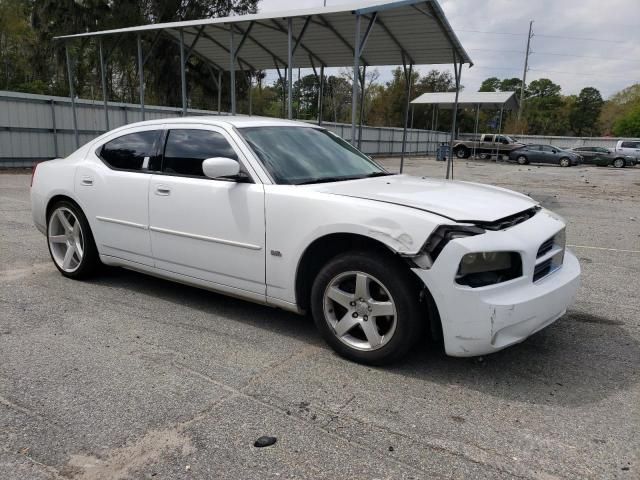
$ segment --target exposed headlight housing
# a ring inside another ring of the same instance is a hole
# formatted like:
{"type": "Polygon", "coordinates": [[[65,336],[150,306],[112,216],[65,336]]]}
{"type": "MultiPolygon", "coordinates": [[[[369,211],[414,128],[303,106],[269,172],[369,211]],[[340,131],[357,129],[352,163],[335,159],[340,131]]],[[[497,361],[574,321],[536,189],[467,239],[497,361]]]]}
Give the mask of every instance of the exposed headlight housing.
{"type": "Polygon", "coordinates": [[[427,269],[431,267],[433,263],[444,247],[449,241],[458,238],[472,236],[485,233],[485,229],[471,225],[467,226],[463,225],[442,225],[437,228],[430,236],[422,247],[420,254],[412,258],[413,263],[420,268],[427,269]]]}
{"type": "Polygon", "coordinates": [[[476,253],[469,253],[463,256],[456,275],[456,282],[461,285],[469,286],[473,288],[495,284],[507,281],[522,276],[522,262],[520,254],[516,252],[480,252],[476,253]]]}

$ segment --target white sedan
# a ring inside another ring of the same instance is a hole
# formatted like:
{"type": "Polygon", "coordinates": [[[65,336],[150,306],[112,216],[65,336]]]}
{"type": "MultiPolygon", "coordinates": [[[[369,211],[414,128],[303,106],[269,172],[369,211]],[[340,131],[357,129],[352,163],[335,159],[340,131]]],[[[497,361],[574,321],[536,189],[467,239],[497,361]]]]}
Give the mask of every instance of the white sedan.
{"type": "Polygon", "coordinates": [[[33,173],[31,196],[34,223],[45,236],[52,259],[63,276],[78,279],[94,274],[101,263],[123,267],[299,313],[311,312],[322,336],[339,354],[362,363],[383,364],[399,358],[430,334],[442,340],[449,356],[472,356],[490,353],[521,341],[561,317],[572,302],[579,285],[580,267],[574,255],[565,249],[565,221],[525,195],[487,185],[392,174],[334,134],[310,124],[252,117],[198,117],[149,121],[120,127],[90,142],[66,158],[41,163],[33,173]]]}

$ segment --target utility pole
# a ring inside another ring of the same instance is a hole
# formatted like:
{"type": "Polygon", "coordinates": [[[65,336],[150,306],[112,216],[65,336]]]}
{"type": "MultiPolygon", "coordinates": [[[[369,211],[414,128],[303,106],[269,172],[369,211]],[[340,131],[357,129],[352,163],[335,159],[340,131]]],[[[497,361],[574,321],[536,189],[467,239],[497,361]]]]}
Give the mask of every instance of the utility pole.
{"type": "Polygon", "coordinates": [[[520,96],[520,103],[518,111],[518,121],[520,121],[522,112],[524,105],[524,94],[526,83],[526,76],[528,68],[528,61],[530,53],[530,43],[533,36],[532,28],[533,20],[530,22],[525,55],[524,69],[522,79],[521,89],[520,96]]]}

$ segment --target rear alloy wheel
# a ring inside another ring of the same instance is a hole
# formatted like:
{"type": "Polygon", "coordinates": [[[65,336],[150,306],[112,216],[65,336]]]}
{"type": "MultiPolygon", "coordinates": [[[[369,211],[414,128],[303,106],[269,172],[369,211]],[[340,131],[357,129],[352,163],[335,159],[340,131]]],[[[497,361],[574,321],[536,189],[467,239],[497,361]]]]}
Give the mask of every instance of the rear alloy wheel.
{"type": "Polygon", "coordinates": [[[99,263],[98,253],[88,224],[85,217],[77,206],[68,201],[62,201],[55,205],[49,216],[47,226],[47,237],[50,254],[55,265],[63,275],[72,278],[79,278],[89,275],[99,263]]]}
{"type": "Polygon", "coordinates": [[[391,362],[406,354],[421,336],[422,326],[427,322],[427,318],[421,318],[418,292],[407,270],[394,259],[367,252],[350,252],[332,259],[320,272],[313,283],[311,303],[313,316],[317,327],[331,347],[341,355],[355,361],[368,364],[383,364],[391,362]]]}
{"type": "Polygon", "coordinates": [[[621,168],[625,167],[625,160],[621,158],[616,158],[613,162],[613,166],[616,168],[621,168]]]}
{"type": "Polygon", "coordinates": [[[562,167],[569,167],[571,164],[570,159],[566,157],[564,157],[560,159],[559,164],[562,167]]]}
{"type": "Polygon", "coordinates": [[[517,163],[521,165],[526,165],[528,162],[527,157],[523,155],[521,155],[517,157],[517,163]]]}

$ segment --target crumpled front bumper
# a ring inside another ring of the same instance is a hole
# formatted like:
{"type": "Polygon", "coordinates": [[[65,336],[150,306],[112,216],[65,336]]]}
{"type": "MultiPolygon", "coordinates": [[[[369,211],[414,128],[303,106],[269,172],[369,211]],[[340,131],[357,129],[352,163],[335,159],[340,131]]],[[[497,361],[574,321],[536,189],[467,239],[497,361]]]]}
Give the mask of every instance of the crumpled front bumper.
{"type": "Polygon", "coordinates": [[[542,210],[532,218],[518,225],[502,231],[488,231],[481,235],[452,240],[442,251],[431,269],[412,269],[426,285],[433,297],[440,315],[446,354],[453,356],[473,356],[491,353],[521,341],[552,323],[564,314],[575,298],[580,282],[580,268],[578,259],[566,249],[563,264],[559,269],[535,282],[533,276],[535,264],[541,260],[536,257],[540,245],[560,231],[565,225],[561,218],[546,210],[542,210]],[[516,251],[522,256],[523,276],[503,283],[476,288],[460,285],[455,282],[455,275],[461,259],[467,252],[516,251]]]}

